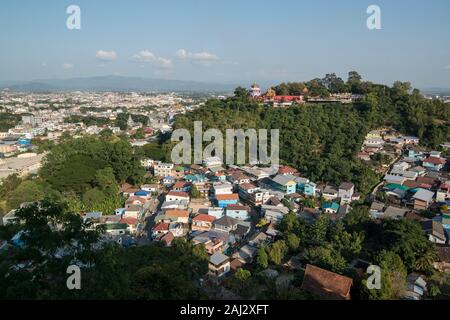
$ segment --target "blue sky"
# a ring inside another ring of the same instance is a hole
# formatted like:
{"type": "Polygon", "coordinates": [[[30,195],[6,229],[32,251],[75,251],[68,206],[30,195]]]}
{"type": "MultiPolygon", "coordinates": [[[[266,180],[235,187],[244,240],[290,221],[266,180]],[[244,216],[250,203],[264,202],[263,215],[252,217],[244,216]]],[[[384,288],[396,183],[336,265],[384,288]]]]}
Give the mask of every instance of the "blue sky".
{"type": "Polygon", "coordinates": [[[326,73],[334,72],[345,78],[349,70],[357,70],[368,80],[390,84],[396,80],[411,81],[416,87],[450,87],[450,0],[417,1],[413,0],[341,0],[337,1],[325,0],[304,1],[298,0],[257,1],[253,0],[177,0],[127,0],[73,0],[69,1],[61,0],[2,0],[0,4],[0,80],[23,80],[105,75],[119,75],[220,82],[253,81],[300,81],[322,76],[326,73]],[[73,3],[81,8],[81,30],[67,30],[66,25],[66,8],[73,3]],[[367,7],[372,4],[380,5],[382,30],[370,30],[366,28],[367,7]]]}

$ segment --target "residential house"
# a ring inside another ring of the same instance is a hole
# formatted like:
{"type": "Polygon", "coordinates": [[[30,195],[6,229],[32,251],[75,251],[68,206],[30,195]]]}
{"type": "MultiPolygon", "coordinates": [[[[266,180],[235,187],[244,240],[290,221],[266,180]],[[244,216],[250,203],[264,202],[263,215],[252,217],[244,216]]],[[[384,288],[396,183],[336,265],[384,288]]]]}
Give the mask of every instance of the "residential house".
{"type": "Polygon", "coordinates": [[[261,212],[265,220],[269,223],[273,223],[277,224],[280,223],[284,216],[289,213],[289,209],[283,206],[262,205],[261,208],[261,212]]]}
{"type": "Polygon", "coordinates": [[[420,188],[413,196],[412,198],[414,202],[414,209],[417,210],[427,210],[433,200],[434,194],[433,192],[420,188]]]}
{"type": "Polygon", "coordinates": [[[272,179],[272,183],[271,186],[277,190],[278,190],[286,194],[292,194],[296,192],[296,188],[297,184],[295,181],[296,177],[292,175],[277,175],[272,179]]]}
{"type": "Polygon", "coordinates": [[[371,205],[369,213],[370,213],[370,216],[374,219],[376,219],[380,218],[383,214],[385,204],[380,202],[374,201],[371,205]]]}
{"type": "Polygon", "coordinates": [[[208,231],[212,229],[212,225],[215,219],[217,219],[213,216],[208,214],[199,214],[193,218],[192,221],[192,225],[191,227],[192,231],[208,231]]]}
{"type": "Polygon", "coordinates": [[[257,256],[258,252],[258,248],[253,246],[247,245],[242,246],[237,252],[232,255],[232,258],[240,260],[243,264],[245,264],[252,263],[257,256]]]}
{"type": "Polygon", "coordinates": [[[166,196],[166,201],[177,201],[184,200],[189,202],[190,198],[188,194],[185,192],[174,191],[170,191],[166,196]]]}
{"type": "Polygon", "coordinates": [[[203,238],[197,237],[192,240],[193,245],[203,244],[207,253],[211,255],[217,252],[222,252],[224,247],[224,245],[223,241],[219,238],[213,238],[211,239],[207,238],[203,238]]]}
{"type": "Polygon", "coordinates": [[[382,216],[382,218],[393,219],[402,219],[405,215],[408,210],[407,209],[399,208],[391,206],[388,206],[384,212],[382,216]]]}
{"type": "Polygon", "coordinates": [[[439,202],[445,202],[450,200],[450,180],[449,180],[444,183],[440,185],[439,189],[437,190],[436,197],[436,201],[439,202]]]}
{"type": "Polygon", "coordinates": [[[164,176],[164,177],[161,182],[162,182],[162,183],[165,187],[169,187],[173,185],[175,182],[176,181],[174,177],[169,175],[168,176],[164,176]]]}
{"type": "Polygon", "coordinates": [[[240,172],[237,172],[227,177],[228,181],[229,181],[233,184],[235,184],[239,185],[245,183],[250,183],[250,178],[246,175],[245,174],[240,172]]]}
{"type": "Polygon", "coordinates": [[[169,224],[169,232],[172,233],[175,238],[184,236],[185,234],[185,229],[183,228],[183,224],[179,222],[173,222],[169,224]]]}
{"type": "Polygon", "coordinates": [[[218,206],[224,208],[228,206],[229,205],[234,205],[238,203],[239,202],[239,198],[238,194],[218,194],[220,195],[216,195],[216,199],[217,203],[218,206]]]}
{"type": "Polygon", "coordinates": [[[152,232],[152,237],[155,238],[168,233],[170,224],[168,223],[163,222],[159,222],[153,227],[152,232]]]}
{"type": "Polygon", "coordinates": [[[189,212],[186,210],[181,210],[175,209],[177,210],[166,210],[165,212],[165,216],[171,219],[173,218],[172,222],[173,221],[175,221],[181,223],[188,224],[189,222],[189,212]]]}
{"type": "Polygon", "coordinates": [[[183,192],[188,193],[190,191],[191,187],[190,183],[181,181],[177,181],[179,182],[175,182],[175,183],[172,187],[172,191],[183,192]]]}
{"type": "Polygon", "coordinates": [[[147,191],[151,193],[156,192],[159,190],[159,184],[145,184],[141,186],[141,190],[143,190],[147,191]]]}
{"type": "Polygon", "coordinates": [[[309,179],[301,177],[299,177],[295,180],[297,184],[297,191],[306,196],[310,196],[315,197],[316,193],[316,184],[310,181],[309,179]]]}
{"type": "Polygon", "coordinates": [[[214,277],[218,279],[222,278],[223,277],[230,272],[230,261],[229,257],[219,252],[216,252],[210,257],[208,267],[209,271],[208,273],[214,277]]]}
{"type": "Polygon", "coordinates": [[[233,192],[233,185],[229,183],[215,183],[214,182],[213,187],[214,196],[232,194],[233,192]]]}
{"type": "Polygon", "coordinates": [[[131,217],[134,218],[139,219],[143,212],[143,207],[140,205],[136,205],[132,204],[127,206],[126,207],[123,216],[125,218],[131,217]]]}
{"type": "Polygon", "coordinates": [[[339,211],[339,207],[340,207],[338,203],[334,202],[330,203],[325,203],[322,205],[322,209],[324,213],[338,214],[336,213],[339,211]]]}
{"type": "Polygon", "coordinates": [[[228,216],[232,218],[245,221],[250,219],[250,214],[249,216],[250,208],[246,206],[234,205],[229,205],[226,209],[226,216],[228,216]]]}
{"type": "Polygon", "coordinates": [[[216,219],[213,223],[214,229],[218,231],[225,232],[230,232],[236,229],[239,222],[239,220],[226,216],[216,219]]]}
{"type": "Polygon", "coordinates": [[[169,163],[165,163],[159,162],[155,164],[153,168],[154,170],[154,175],[160,177],[170,176],[172,175],[172,171],[174,167],[174,165],[169,163]]]}
{"type": "Polygon", "coordinates": [[[423,230],[431,242],[439,244],[445,244],[447,241],[444,229],[443,228],[442,224],[436,221],[432,220],[426,220],[421,222],[421,225],[423,230]]]}
{"type": "Polygon", "coordinates": [[[425,294],[427,290],[427,284],[424,277],[422,275],[415,273],[408,275],[407,279],[406,280],[406,288],[403,299],[407,300],[421,300],[425,294]]]}
{"type": "Polygon", "coordinates": [[[338,198],[339,194],[337,189],[336,188],[332,186],[326,185],[324,189],[322,191],[322,197],[327,201],[332,201],[338,198]]]}
{"type": "Polygon", "coordinates": [[[281,175],[292,175],[294,176],[298,174],[298,171],[295,169],[291,167],[287,166],[280,166],[279,171],[278,169],[278,174],[281,175]]]}
{"type": "Polygon", "coordinates": [[[384,176],[384,181],[389,184],[391,183],[396,184],[403,185],[403,184],[406,180],[405,178],[401,176],[397,176],[389,174],[388,174],[384,176]]]}
{"type": "Polygon", "coordinates": [[[135,233],[137,230],[138,223],[138,219],[130,217],[125,217],[127,218],[121,218],[120,222],[118,223],[127,224],[128,227],[128,231],[131,233],[135,233]]]}
{"type": "Polygon", "coordinates": [[[107,223],[109,224],[105,224],[105,232],[110,235],[112,236],[116,236],[126,234],[128,229],[128,225],[124,223],[107,223]]]}
{"type": "Polygon", "coordinates": [[[307,264],[301,289],[306,291],[321,299],[340,300],[350,300],[351,297],[350,292],[353,283],[352,279],[335,273],[309,264],[307,264]]]}
{"type": "Polygon", "coordinates": [[[354,194],[354,184],[349,182],[345,182],[340,184],[338,191],[338,196],[340,199],[341,204],[348,203],[352,202],[352,198],[354,194]]]}
{"type": "Polygon", "coordinates": [[[208,215],[212,216],[216,219],[218,219],[225,215],[225,209],[221,207],[211,207],[209,208],[208,209],[208,215]]]}
{"type": "Polygon", "coordinates": [[[422,165],[423,167],[432,171],[441,171],[445,165],[446,164],[446,160],[442,158],[435,157],[431,157],[431,156],[424,160],[423,159],[422,165]]]}

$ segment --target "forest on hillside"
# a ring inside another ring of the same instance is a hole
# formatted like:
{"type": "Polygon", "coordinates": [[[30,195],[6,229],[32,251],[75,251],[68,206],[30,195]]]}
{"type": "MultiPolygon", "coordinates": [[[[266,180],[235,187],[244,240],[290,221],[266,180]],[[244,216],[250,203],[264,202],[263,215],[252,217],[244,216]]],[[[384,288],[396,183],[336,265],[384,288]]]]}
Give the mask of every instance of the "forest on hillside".
{"type": "Polygon", "coordinates": [[[359,161],[356,156],[366,135],[370,130],[382,126],[390,126],[404,133],[418,136],[424,145],[436,148],[442,143],[450,140],[450,105],[437,100],[429,100],[423,97],[419,91],[411,88],[409,83],[395,82],[392,87],[364,82],[356,72],[350,72],[346,82],[332,74],[322,79],[315,79],[305,83],[284,83],[274,87],[277,94],[297,94],[307,87],[310,93],[326,95],[333,93],[348,92],[365,95],[361,102],[348,105],[338,104],[314,104],[294,105],[288,108],[274,108],[251,100],[245,88],[237,88],[234,97],[223,100],[210,100],[202,107],[190,113],[179,115],[175,118],[175,128],[186,128],[193,131],[193,121],[202,121],[203,129],[216,128],[223,132],[227,129],[280,129],[280,162],[297,167],[303,175],[315,181],[329,182],[338,184],[343,181],[353,181],[364,194],[379,180],[376,174],[368,167],[359,161]]]}

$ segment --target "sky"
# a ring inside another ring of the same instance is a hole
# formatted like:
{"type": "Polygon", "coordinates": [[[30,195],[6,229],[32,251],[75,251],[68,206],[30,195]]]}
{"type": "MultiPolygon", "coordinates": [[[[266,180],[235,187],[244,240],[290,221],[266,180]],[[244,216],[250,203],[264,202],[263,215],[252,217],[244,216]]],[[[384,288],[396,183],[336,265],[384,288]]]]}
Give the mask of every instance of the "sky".
{"type": "Polygon", "coordinates": [[[349,70],[357,70],[366,80],[389,84],[397,80],[410,81],[415,87],[424,88],[438,87],[450,89],[450,0],[444,0],[316,0],[312,1],[294,0],[260,1],[250,0],[83,0],[0,0],[0,81],[116,75],[215,82],[219,83],[236,82],[305,81],[333,72],[345,79],[349,70]],[[71,4],[80,7],[81,30],[70,30],[65,23],[69,16],[66,11],[71,4]],[[378,5],[381,11],[381,30],[369,30],[366,23],[370,15],[366,9],[371,5],[378,5]]]}

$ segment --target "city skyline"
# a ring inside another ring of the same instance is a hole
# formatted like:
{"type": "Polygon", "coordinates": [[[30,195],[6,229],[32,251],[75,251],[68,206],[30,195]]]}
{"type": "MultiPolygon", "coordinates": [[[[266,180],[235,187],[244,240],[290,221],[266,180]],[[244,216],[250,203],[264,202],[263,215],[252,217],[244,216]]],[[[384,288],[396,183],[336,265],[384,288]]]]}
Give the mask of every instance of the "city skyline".
{"type": "Polygon", "coordinates": [[[446,13],[450,8],[449,1],[434,1],[430,4],[416,1],[343,1],[339,3],[295,1],[286,1],[271,4],[253,1],[242,3],[233,0],[222,4],[197,0],[196,4],[173,1],[161,2],[134,1],[133,6],[121,0],[110,4],[105,1],[69,1],[37,3],[29,1],[9,1],[1,4],[0,19],[0,37],[5,41],[0,50],[0,81],[28,81],[37,79],[86,77],[112,75],[222,83],[304,81],[333,72],[345,79],[348,71],[356,70],[367,80],[389,84],[397,80],[412,82],[413,86],[422,88],[437,87],[450,87],[450,44],[446,31],[450,26],[446,13]],[[369,30],[366,25],[368,5],[377,4],[381,10],[382,30],[369,30]],[[81,30],[68,30],[66,8],[71,5],[78,5],[81,10],[81,30]]]}

